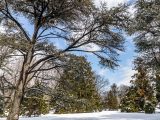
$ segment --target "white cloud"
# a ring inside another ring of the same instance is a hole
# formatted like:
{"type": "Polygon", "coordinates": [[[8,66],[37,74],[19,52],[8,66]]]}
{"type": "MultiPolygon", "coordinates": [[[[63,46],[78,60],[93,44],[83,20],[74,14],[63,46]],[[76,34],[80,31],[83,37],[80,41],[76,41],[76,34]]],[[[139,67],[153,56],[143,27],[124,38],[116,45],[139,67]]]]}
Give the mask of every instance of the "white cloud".
{"type": "Polygon", "coordinates": [[[102,3],[106,2],[108,7],[109,8],[116,7],[117,5],[123,3],[121,4],[126,3],[129,1],[127,0],[94,0],[95,4],[95,5],[100,6],[101,1],[102,3]]]}
{"type": "Polygon", "coordinates": [[[133,5],[129,6],[128,11],[133,19],[134,16],[136,11],[136,9],[134,3],[133,5]]]}
{"type": "Polygon", "coordinates": [[[132,77],[134,74],[135,72],[136,71],[131,68],[126,66],[127,67],[122,68],[122,75],[121,79],[122,79],[119,83],[118,81],[118,85],[124,84],[125,85],[130,85],[130,80],[132,80],[131,76],[132,77]]]}
{"type": "Polygon", "coordinates": [[[118,69],[118,72],[116,71],[112,73],[111,71],[110,73],[108,69],[101,69],[98,71],[98,75],[103,76],[101,77],[105,77],[109,79],[110,84],[115,83],[119,86],[123,84],[124,85],[130,85],[130,80],[132,80],[131,76],[132,78],[133,74],[134,76],[135,70],[132,69],[131,65],[126,64],[126,66],[122,66],[122,67],[118,69]]]}
{"type": "Polygon", "coordinates": [[[5,33],[5,28],[4,27],[0,25],[0,33],[5,33]]]}
{"type": "Polygon", "coordinates": [[[92,43],[85,45],[81,47],[82,50],[91,51],[96,51],[100,50],[100,47],[97,45],[93,43],[92,43]]]}
{"type": "MultiPolygon", "coordinates": [[[[94,0],[95,5],[99,7],[101,3],[105,3],[103,2],[107,3],[107,6],[110,10],[110,8],[118,6],[120,4],[128,3],[131,1],[129,0],[94,0]]],[[[129,12],[131,17],[133,18],[134,16],[134,12],[135,14],[136,9],[134,4],[133,3],[130,7],[129,5],[128,12],[129,12]]],[[[132,0],[134,1],[136,0],[132,0]]]]}
{"type": "Polygon", "coordinates": [[[127,59],[124,65],[120,65],[120,66],[117,70],[111,71],[110,71],[107,69],[100,69],[98,72],[98,74],[102,76],[103,77],[107,78],[109,80],[110,84],[111,84],[115,83],[119,86],[123,84],[124,85],[130,85],[130,80],[132,80],[132,76],[134,75],[136,71],[132,69],[133,67],[132,61],[133,61],[132,59],[128,59],[128,61],[127,59]]]}
{"type": "Polygon", "coordinates": [[[122,84],[126,85],[130,85],[130,80],[132,80],[132,76],[134,75],[136,71],[134,70],[133,69],[133,59],[128,59],[126,62],[126,64],[121,66],[120,72],[121,74],[121,80],[116,84],[121,85],[122,84]]]}
{"type": "Polygon", "coordinates": [[[99,75],[103,77],[105,77],[108,71],[108,69],[102,69],[104,68],[100,69],[98,72],[98,76],[99,75]]]}

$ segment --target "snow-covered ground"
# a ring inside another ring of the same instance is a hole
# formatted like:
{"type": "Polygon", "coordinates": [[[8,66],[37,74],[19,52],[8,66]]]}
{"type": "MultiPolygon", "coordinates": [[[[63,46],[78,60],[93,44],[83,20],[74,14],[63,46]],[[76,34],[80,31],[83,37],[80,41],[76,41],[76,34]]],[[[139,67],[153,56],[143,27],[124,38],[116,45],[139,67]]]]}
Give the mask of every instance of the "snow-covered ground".
{"type": "MultiPolygon", "coordinates": [[[[71,114],[50,114],[39,117],[24,118],[20,118],[20,120],[160,120],[160,113],[151,114],[137,113],[122,113],[115,111],[102,111],[104,112],[91,113],[87,113],[71,114]]],[[[5,118],[0,118],[0,120],[5,120],[5,118]]]]}

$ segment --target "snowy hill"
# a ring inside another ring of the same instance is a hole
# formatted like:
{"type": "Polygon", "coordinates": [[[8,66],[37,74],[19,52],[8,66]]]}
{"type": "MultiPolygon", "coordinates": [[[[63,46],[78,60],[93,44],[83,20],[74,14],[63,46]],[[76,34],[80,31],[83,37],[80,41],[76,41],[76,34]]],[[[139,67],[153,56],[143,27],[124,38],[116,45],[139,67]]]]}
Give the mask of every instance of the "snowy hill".
{"type": "MultiPolygon", "coordinates": [[[[137,113],[122,113],[114,111],[102,111],[104,112],[94,113],[87,113],[71,114],[60,114],[62,115],[54,114],[50,114],[39,117],[24,118],[20,118],[20,120],[160,120],[160,113],[151,114],[137,113]]],[[[1,118],[0,120],[5,120],[5,118],[1,118]]]]}

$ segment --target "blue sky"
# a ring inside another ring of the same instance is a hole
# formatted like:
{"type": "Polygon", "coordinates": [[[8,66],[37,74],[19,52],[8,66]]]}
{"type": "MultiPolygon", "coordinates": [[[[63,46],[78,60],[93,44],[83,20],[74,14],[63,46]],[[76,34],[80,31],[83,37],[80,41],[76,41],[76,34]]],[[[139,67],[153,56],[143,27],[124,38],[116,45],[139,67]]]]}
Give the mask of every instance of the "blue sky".
{"type": "MultiPolygon", "coordinates": [[[[102,68],[96,63],[92,61],[93,70],[95,70],[97,74],[98,74],[105,78],[106,79],[108,79],[110,84],[115,83],[119,85],[123,84],[128,85],[129,85],[129,81],[131,80],[131,76],[133,76],[135,72],[133,69],[133,64],[132,64],[134,59],[136,55],[135,51],[135,47],[133,43],[133,36],[130,36],[124,35],[126,40],[125,45],[125,52],[120,53],[119,60],[119,67],[114,70],[111,70],[102,68]]],[[[108,8],[112,8],[112,7],[116,6],[121,3],[132,3],[136,0],[95,0],[95,4],[98,5],[100,5],[100,2],[107,2],[108,8]]],[[[134,7],[130,7],[129,11],[132,15],[133,13],[134,9],[132,8],[134,7]]]]}
{"type": "Polygon", "coordinates": [[[120,62],[119,60],[119,67],[118,67],[114,70],[110,70],[106,68],[107,69],[102,68],[97,64],[93,63],[91,64],[95,64],[93,66],[93,70],[97,71],[97,75],[98,74],[105,78],[106,79],[108,79],[110,84],[115,83],[119,85],[123,84],[128,85],[129,85],[129,81],[131,80],[131,75],[132,77],[135,72],[133,69],[133,64],[132,64],[134,59],[136,55],[135,51],[135,47],[133,43],[133,37],[131,36],[125,36],[126,41],[124,45],[125,47],[125,52],[121,52],[119,58],[120,62]]]}

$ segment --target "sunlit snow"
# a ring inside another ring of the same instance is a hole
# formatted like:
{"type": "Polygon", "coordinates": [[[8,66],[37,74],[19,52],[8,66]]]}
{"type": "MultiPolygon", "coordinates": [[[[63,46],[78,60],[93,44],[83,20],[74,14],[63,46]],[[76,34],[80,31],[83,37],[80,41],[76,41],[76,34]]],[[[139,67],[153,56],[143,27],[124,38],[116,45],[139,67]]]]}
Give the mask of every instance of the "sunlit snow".
{"type": "MultiPolygon", "coordinates": [[[[40,117],[23,118],[21,116],[20,120],[160,120],[160,113],[151,114],[137,113],[122,113],[115,111],[102,111],[104,112],[88,113],[71,114],[53,114],[43,115],[40,117]]],[[[1,118],[0,120],[5,120],[5,118],[1,118]]]]}

